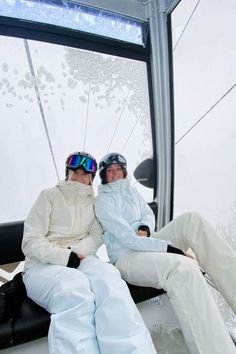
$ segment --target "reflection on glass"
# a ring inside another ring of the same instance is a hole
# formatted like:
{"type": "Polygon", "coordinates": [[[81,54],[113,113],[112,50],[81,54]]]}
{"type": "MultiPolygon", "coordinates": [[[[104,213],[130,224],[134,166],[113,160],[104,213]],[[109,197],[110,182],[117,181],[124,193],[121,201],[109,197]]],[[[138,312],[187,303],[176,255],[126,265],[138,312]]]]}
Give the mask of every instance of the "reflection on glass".
{"type": "MultiPolygon", "coordinates": [[[[1,56],[0,61],[0,94],[1,116],[0,144],[1,152],[0,160],[1,166],[6,166],[4,173],[0,177],[1,199],[0,203],[1,213],[1,221],[19,220],[24,218],[40,190],[56,183],[59,178],[64,179],[64,159],[70,152],[78,150],[87,150],[99,159],[108,152],[118,151],[124,154],[128,161],[128,170],[132,184],[136,182],[132,174],[136,166],[144,159],[152,156],[152,144],[150,128],[150,116],[146,64],[142,62],[93,52],[40,42],[1,36],[0,41],[1,56]]],[[[136,184],[148,202],[152,200],[152,190],[136,184]]],[[[99,182],[99,178],[95,177],[95,188],[99,182]]]]}
{"type": "Polygon", "coordinates": [[[175,209],[176,215],[187,209],[196,210],[204,214],[216,226],[230,222],[235,216],[233,211],[235,207],[236,191],[235,177],[236,171],[232,153],[235,149],[235,111],[236,79],[235,72],[236,50],[234,35],[236,28],[235,22],[229,21],[230,15],[236,11],[236,5],[226,9],[222,4],[211,1],[203,3],[191,0],[181,2],[172,15],[173,34],[175,51],[173,52],[174,64],[175,116],[175,152],[176,156],[175,197],[175,209]],[[211,6],[214,6],[214,16],[211,10],[211,6]],[[219,19],[222,23],[219,29],[219,19]],[[226,186],[220,189],[222,183],[226,186]]]}
{"type": "MultiPolygon", "coordinates": [[[[195,211],[202,214],[232,246],[236,251],[236,165],[235,161],[236,141],[235,136],[236,126],[235,113],[236,85],[235,65],[236,59],[236,44],[235,40],[236,24],[234,20],[236,9],[236,2],[232,1],[227,8],[224,3],[211,0],[206,1],[188,0],[183,0],[173,13],[172,17],[174,52],[173,50],[174,74],[175,128],[175,161],[174,212],[175,216],[187,211],[195,211]]],[[[222,311],[227,325],[236,335],[236,317],[224,304],[223,299],[217,297],[217,301],[222,311]]]]}
{"type": "Polygon", "coordinates": [[[139,21],[109,12],[74,3],[76,2],[55,0],[19,0],[15,1],[7,0],[0,0],[0,15],[5,16],[29,20],[37,22],[53,24],[62,27],[69,28],[78,30],[107,37],[145,46],[146,39],[146,28],[145,24],[139,21]]]}

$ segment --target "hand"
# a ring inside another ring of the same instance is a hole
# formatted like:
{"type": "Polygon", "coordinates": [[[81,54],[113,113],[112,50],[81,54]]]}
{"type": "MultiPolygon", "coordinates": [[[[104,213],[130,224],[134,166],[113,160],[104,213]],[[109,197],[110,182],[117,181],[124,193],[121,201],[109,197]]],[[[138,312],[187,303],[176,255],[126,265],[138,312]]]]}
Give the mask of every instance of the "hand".
{"type": "Polygon", "coordinates": [[[137,235],[143,237],[148,237],[148,233],[149,232],[140,230],[136,232],[137,235]]]}
{"type": "Polygon", "coordinates": [[[85,260],[85,256],[81,255],[82,254],[77,253],[77,256],[80,258],[81,262],[84,258],[85,260]]]}

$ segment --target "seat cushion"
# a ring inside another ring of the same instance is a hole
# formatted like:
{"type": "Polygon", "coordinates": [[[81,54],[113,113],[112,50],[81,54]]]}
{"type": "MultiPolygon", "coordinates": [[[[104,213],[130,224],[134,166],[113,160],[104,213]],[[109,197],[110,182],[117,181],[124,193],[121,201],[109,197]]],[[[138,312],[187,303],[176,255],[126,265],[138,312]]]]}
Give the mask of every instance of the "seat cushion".
{"type": "Polygon", "coordinates": [[[11,324],[10,320],[0,324],[0,349],[2,349],[6,347],[9,347],[12,343],[12,331],[11,324]]]}
{"type": "Polygon", "coordinates": [[[30,299],[26,298],[23,302],[17,318],[14,322],[14,344],[17,344],[29,341],[35,339],[40,338],[47,335],[50,322],[50,314],[46,310],[39,306],[30,299]]]}

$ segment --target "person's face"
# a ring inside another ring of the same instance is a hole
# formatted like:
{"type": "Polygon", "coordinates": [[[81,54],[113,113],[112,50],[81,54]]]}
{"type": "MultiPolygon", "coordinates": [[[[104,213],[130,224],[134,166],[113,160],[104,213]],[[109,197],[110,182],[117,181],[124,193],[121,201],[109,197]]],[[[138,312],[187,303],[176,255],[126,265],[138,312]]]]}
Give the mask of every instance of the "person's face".
{"type": "Polygon", "coordinates": [[[106,172],[105,178],[106,176],[106,182],[108,183],[116,181],[124,178],[124,173],[121,166],[118,164],[113,164],[107,168],[105,174],[106,172]]]}
{"type": "Polygon", "coordinates": [[[92,181],[92,177],[91,174],[85,172],[84,169],[80,169],[80,168],[75,171],[69,170],[68,180],[82,183],[88,185],[90,185],[92,181]]]}

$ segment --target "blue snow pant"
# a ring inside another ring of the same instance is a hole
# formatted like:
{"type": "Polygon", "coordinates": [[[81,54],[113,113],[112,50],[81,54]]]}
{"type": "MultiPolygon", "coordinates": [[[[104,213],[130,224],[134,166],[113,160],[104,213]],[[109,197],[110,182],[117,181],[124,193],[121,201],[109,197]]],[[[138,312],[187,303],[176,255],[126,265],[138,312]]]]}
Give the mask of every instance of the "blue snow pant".
{"type": "Polygon", "coordinates": [[[31,299],[51,313],[51,321],[49,331],[49,348],[50,354],[149,354],[156,354],[149,332],[131,297],[126,284],[121,278],[117,269],[113,266],[100,260],[94,256],[87,256],[77,269],[69,268],[61,265],[39,264],[32,266],[24,275],[24,281],[28,295],[31,299]]]}

